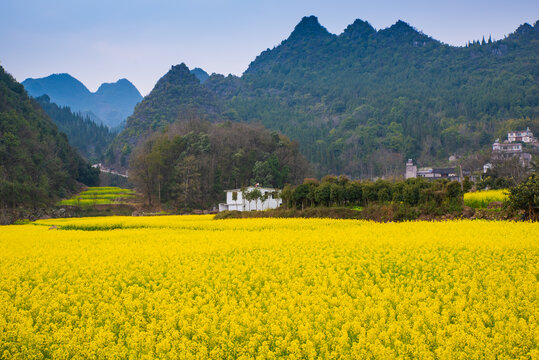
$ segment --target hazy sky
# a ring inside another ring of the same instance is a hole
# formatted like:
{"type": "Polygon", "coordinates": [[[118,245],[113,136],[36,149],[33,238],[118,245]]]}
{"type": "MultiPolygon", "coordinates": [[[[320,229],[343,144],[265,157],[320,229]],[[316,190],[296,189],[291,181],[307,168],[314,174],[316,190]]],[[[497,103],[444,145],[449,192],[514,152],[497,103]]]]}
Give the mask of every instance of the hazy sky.
{"type": "Polygon", "coordinates": [[[295,0],[193,0],[189,1],[141,0],[118,1],[114,0],[0,0],[0,64],[20,82],[29,77],[43,77],[53,73],[69,73],[80,80],[93,92],[102,82],[112,82],[125,77],[134,83],[143,95],[147,94],[156,82],[172,65],[184,62],[191,68],[200,67],[209,72],[240,75],[261,51],[276,46],[287,37],[303,16],[315,15],[330,32],[338,34],[357,18],[368,21],[377,29],[386,28],[401,19],[428,35],[448,44],[462,46],[469,40],[477,40],[492,35],[493,39],[499,39],[512,32],[521,24],[527,22],[533,25],[539,18],[539,0],[490,1],[458,0],[449,1],[405,0],[383,1],[295,0]]]}

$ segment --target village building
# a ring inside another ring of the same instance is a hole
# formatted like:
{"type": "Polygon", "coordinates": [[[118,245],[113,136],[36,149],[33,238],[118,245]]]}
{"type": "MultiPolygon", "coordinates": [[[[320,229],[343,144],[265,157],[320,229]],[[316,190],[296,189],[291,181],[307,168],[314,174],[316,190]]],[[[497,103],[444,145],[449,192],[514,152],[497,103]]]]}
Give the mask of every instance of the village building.
{"type": "MultiPolygon", "coordinates": [[[[513,157],[518,157],[520,164],[524,167],[528,167],[532,158],[531,154],[523,151],[522,143],[518,142],[510,142],[508,141],[500,142],[498,138],[492,146],[492,160],[497,161],[504,160],[513,157]]],[[[516,131],[512,133],[517,133],[516,131]]]]}
{"type": "Polygon", "coordinates": [[[102,165],[102,163],[97,163],[92,165],[91,164],[92,168],[98,169],[101,173],[107,173],[127,178],[129,177],[129,172],[127,169],[125,172],[121,173],[117,171],[107,168],[102,165]]]}
{"type": "Polygon", "coordinates": [[[242,193],[242,189],[225,190],[226,196],[226,203],[219,203],[219,211],[233,210],[240,211],[248,211],[272,209],[278,208],[282,204],[282,200],[279,195],[280,191],[277,189],[254,186],[247,187],[242,193]],[[262,195],[262,198],[251,200],[247,200],[248,194],[254,190],[258,189],[262,195]]]}
{"type": "Polygon", "coordinates": [[[440,168],[424,167],[418,169],[417,173],[417,177],[423,177],[423,178],[436,180],[437,179],[447,179],[453,181],[460,181],[460,177],[456,168],[440,168]]]}
{"type": "Polygon", "coordinates": [[[513,142],[535,143],[538,140],[533,137],[533,134],[528,127],[525,131],[516,131],[508,132],[508,142],[512,143],[513,142]]]}
{"type": "Polygon", "coordinates": [[[492,147],[493,155],[496,154],[517,154],[522,153],[522,144],[520,143],[502,142],[498,139],[493,143],[492,147]]]}
{"type": "Polygon", "coordinates": [[[412,159],[408,159],[406,166],[405,179],[414,178],[418,177],[417,176],[417,166],[414,165],[412,159]]]}
{"type": "Polygon", "coordinates": [[[406,166],[405,179],[414,178],[420,177],[432,180],[441,179],[446,179],[451,180],[460,181],[461,179],[458,173],[457,168],[440,168],[424,167],[417,169],[417,166],[414,165],[412,159],[408,159],[406,166]]]}

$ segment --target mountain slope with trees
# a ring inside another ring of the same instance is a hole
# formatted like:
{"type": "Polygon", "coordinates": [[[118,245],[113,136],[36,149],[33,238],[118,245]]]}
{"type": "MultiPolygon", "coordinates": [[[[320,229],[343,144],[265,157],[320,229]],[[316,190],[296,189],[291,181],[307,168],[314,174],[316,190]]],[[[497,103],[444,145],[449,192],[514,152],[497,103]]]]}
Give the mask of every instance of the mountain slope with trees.
{"type": "Polygon", "coordinates": [[[98,125],[87,116],[85,117],[80,113],[73,113],[69,107],[61,107],[54,103],[50,102],[48,95],[44,95],[35,99],[47,114],[53,121],[61,132],[67,135],[70,144],[74,147],[88,160],[93,163],[101,162],[101,159],[111,143],[115,135],[108,127],[102,124],[98,125]]]}
{"type": "MultiPolygon", "coordinates": [[[[113,151],[116,161],[120,154],[126,159],[137,137],[165,127],[178,119],[178,114],[186,111],[205,114],[211,118],[261,124],[270,129],[278,131],[299,142],[302,152],[314,165],[317,176],[329,173],[346,174],[354,178],[367,178],[384,175],[402,175],[406,158],[412,158],[421,166],[445,163],[450,155],[462,156],[488,147],[507,126],[508,122],[529,124],[532,131],[539,132],[539,66],[537,60],[539,49],[539,25],[524,24],[506,38],[496,41],[491,39],[471,42],[464,47],[448,46],[422,33],[403,21],[378,31],[365,21],[357,20],[338,35],[330,33],[312,16],[303,18],[288,38],[279,45],[260,54],[241,77],[213,74],[202,84],[192,77],[174,77],[143,101],[128,122],[113,151]]],[[[183,74],[189,70],[181,64],[183,74]]]]}
{"type": "MultiPolygon", "coordinates": [[[[229,109],[233,109],[239,121],[259,121],[269,128],[277,129],[300,142],[303,152],[313,163],[318,164],[319,173],[346,173],[356,178],[401,173],[405,158],[414,158],[425,164],[443,160],[453,154],[461,155],[488,145],[495,139],[494,135],[508,118],[537,119],[539,112],[539,104],[537,55],[539,50],[538,26],[523,25],[515,33],[500,41],[475,42],[462,48],[445,45],[423,34],[401,21],[387,29],[375,31],[368,23],[358,20],[338,36],[330,34],[312,17],[302,20],[288,39],[274,49],[263,52],[249,67],[242,77],[238,93],[231,96],[218,90],[226,87],[221,79],[216,79],[219,87],[214,90],[226,98],[229,109]]],[[[204,85],[213,88],[214,81],[211,77],[204,85]]],[[[229,88],[238,88],[237,84],[230,84],[229,88]]]]}
{"type": "Polygon", "coordinates": [[[119,126],[127,117],[131,115],[136,104],[143,98],[134,85],[126,79],[121,79],[114,83],[102,83],[95,93],[90,92],[80,81],[68,74],[54,74],[47,77],[36,79],[27,79],[22,82],[29,95],[36,98],[45,94],[49,96],[52,102],[62,106],[68,106],[74,111],[83,113],[90,116],[94,121],[103,123],[112,128],[119,126]]]}
{"type": "Polygon", "coordinates": [[[156,131],[164,130],[169,125],[177,121],[180,117],[184,120],[194,119],[202,117],[207,120],[216,121],[221,119],[222,106],[217,96],[203,85],[194,73],[190,71],[184,63],[174,66],[158,81],[152,90],[135,108],[133,115],[128,118],[124,129],[114,141],[106,158],[108,163],[126,167],[129,155],[134,147],[141,141],[156,131]]]}
{"type": "Polygon", "coordinates": [[[75,191],[79,182],[89,185],[96,185],[99,180],[99,172],[91,167],[69,144],[66,135],[58,131],[57,127],[34,100],[29,98],[23,86],[15,81],[12,76],[7,73],[0,66],[0,211],[21,207],[32,208],[50,206],[54,201],[75,191]]]}

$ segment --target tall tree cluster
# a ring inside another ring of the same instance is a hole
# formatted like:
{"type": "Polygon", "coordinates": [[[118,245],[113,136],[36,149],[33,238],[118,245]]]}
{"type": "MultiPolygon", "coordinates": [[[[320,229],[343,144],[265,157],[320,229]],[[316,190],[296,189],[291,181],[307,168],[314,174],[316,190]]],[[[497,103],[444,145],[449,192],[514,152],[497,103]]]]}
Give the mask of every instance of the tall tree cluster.
{"type": "Polygon", "coordinates": [[[463,198],[463,191],[460,183],[445,179],[434,181],[429,181],[422,178],[416,178],[392,182],[380,179],[374,182],[370,181],[351,181],[345,176],[338,176],[329,175],[322,178],[321,183],[314,179],[306,179],[302,184],[295,186],[286,185],[281,194],[285,207],[303,209],[308,207],[363,206],[387,204],[396,205],[409,214],[401,214],[413,218],[421,213],[441,214],[453,211],[461,210],[463,198]]]}
{"type": "Polygon", "coordinates": [[[271,132],[258,125],[251,125],[231,122],[213,123],[192,117],[189,121],[179,121],[172,125],[164,132],[156,132],[133,150],[130,159],[130,179],[144,194],[149,204],[161,204],[172,209],[187,208],[209,208],[224,200],[224,190],[258,183],[263,186],[282,188],[285,183],[298,183],[309,173],[309,163],[299,152],[298,144],[275,132],[271,132]]]}

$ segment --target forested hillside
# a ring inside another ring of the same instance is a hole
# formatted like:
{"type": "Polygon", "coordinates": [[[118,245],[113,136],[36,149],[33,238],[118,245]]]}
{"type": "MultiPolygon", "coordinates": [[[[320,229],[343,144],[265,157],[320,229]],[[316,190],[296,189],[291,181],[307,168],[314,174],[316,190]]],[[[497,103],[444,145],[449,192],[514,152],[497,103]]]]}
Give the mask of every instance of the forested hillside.
{"type": "Polygon", "coordinates": [[[162,203],[171,208],[208,208],[225,199],[223,190],[236,188],[257,183],[261,185],[282,188],[285,183],[299,183],[309,173],[309,163],[299,152],[298,144],[275,132],[271,132],[261,126],[229,122],[219,123],[211,123],[200,118],[192,117],[175,123],[164,133],[156,132],[133,151],[130,160],[130,179],[145,195],[150,204],[162,203]]]}
{"type": "MultiPolygon", "coordinates": [[[[225,87],[221,78],[211,78],[204,84],[226,98],[228,107],[240,121],[259,120],[267,127],[279,130],[300,142],[303,151],[312,162],[318,164],[321,172],[346,173],[358,178],[391,173],[397,166],[403,166],[405,158],[414,158],[425,164],[442,160],[453,154],[461,154],[487,146],[495,139],[494,134],[510,118],[537,118],[539,114],[538,67],[537,59],[539,52],[538,26],[523,25],[507,38],[499,41],[476,42],[461,48],[445,45],[423,34],[401,21],[387,29],[375,31],[368,23],[358,20],[338,36],[328,33],[313,16],[302,20],[288,39],[274,49],[263,52],[250,66],[241,79],[241,86],[237,94],[228,94],[218,89],[225,87]]],[[[236,88],[235,84],[229,81],[229,88],[236,88]]]]}
{"type": "Polygon", "coordinates": [[[7,73],[0,66],[0,211],[18,207],[37,207],[48,206],[59,197],[63,197],[76,190],[78,181],[88,185],[95,185],[98,181],[99,173],[90,166],[69,144],[66,136],[58,131],[56,126],[35,101],[29,98],[23,86],[15,81],[12,76],[7,73]]]}
{"type": "Polygon", "coordinates": [[[135,108],[133,115],[128,118],[125,128],[114,141],[111,149],[107,155],[107,161],[112,164],[118,164],[123,167],[127,167],[127,159],[132,150],[140,140],[145,138],[155,131],[162,130],[177,120],[181,116],[183,120],[201,117],[214,121],[220,119],[219,115],[222,111],[219,100],[215,94],[201,84],[197,76],[188,69],[184,63],[174,66],[158,81],[153,89],[135,108]]]}
{"type": "Polygon", "coordinates": [[[539,26],[523,25],[504,39],[474,41],[464,47],[449,46],[429,37],[401,21],[386,29],[377,31],[367,22],[358,19],[340,35],[330,34],[313,16],[302,19],[288,38],[275,48],[264,51],[252,62],[242,77],[213,75],[202,84],[192,77],[176,77],[164,86],[159,86],[159,96],[148,97],[128,120],[126,128],[113,153],[126,157],[137,136],[151,129],[163,128],[178,119],[178,113],[187,107],[192,111],[211,115],[210,117],[242,122],[261,123],[268,128],[279,131],[300,143],[301,150],[314,165],[317,174],[342,173],[355,177],[401,174],[406,158],[413,158],[421,165],[442,163],[452,154],[460,155],[486,148],[506,126],[507,121],[529,125],[533,132],[538,132],[539,98],[538,82],[539,26]]]}
{"type": "Polygon", "coordinates": [[[30,96],[34,97],[38,97],[46,94],[50,97],[51,101],[61,106],[67,106],[76,112],[81,112],[86,115],[90,116],[92,120],[102,123],[112,128],[118,127],[127,117],[131,115],[136,104],[143,98],[134,85],[126,79],[121,79],[114,83],[102,83],[95,93],[90,92],[86,86],[69,74],[54,74],[47,77],[36,79],[26,79],[22,83],[30,96]]]}
{"type": "Polygon", "coordinates": [[[108,127],[102,124],[98,125],[88,117],[84,117],[81,113],[73,113],[69,107],[61,107],[54,103],[50,103],[50,98],[46,95],[36,98],[36,100],[46,113],[58,127],[59,131],[67,135],[70,144],[77,149],[86,159],[92,163],[101,162],[102,157],[113,139],[115,135],[108,127]]]}

